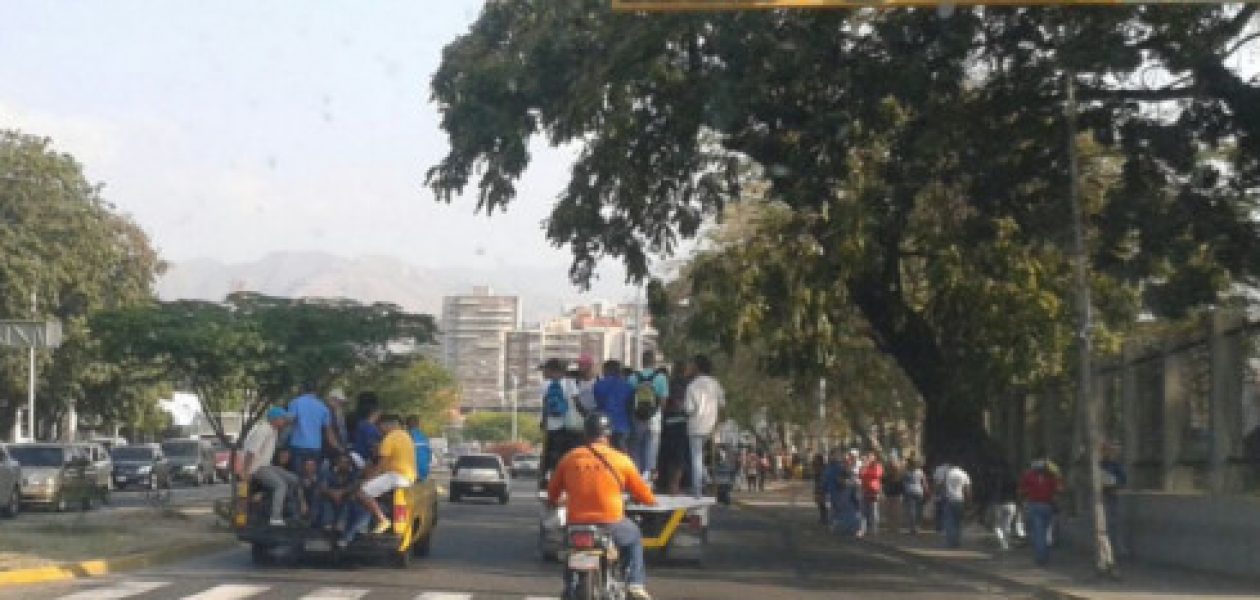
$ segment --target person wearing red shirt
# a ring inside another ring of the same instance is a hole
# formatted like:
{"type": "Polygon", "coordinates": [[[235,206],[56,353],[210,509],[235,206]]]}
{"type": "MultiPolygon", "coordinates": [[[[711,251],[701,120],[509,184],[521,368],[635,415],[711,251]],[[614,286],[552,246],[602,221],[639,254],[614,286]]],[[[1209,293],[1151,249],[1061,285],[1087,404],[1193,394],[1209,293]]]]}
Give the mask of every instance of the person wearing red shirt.
{"type": "Polygon", "coordinates": [[[1046,460],[1038,460],[1033,462],[1030,468],[1024,472],[1019,485],[1020,495],[1024,500],[1029,532],[1037,564],[1044,565],[1049,561],[1049,551],[1048,534],[1054,512],[1054,500],[1061,488],[1059,477],[1050,469],[1046,460]]]}
{"type": "Polygon", "coordinates": [[[869,452],[859,473],[861,492],[861,507],[862,523],[857,537],[861,537],[865,534],[875,535],[879,528],[879,504],[881,496],[884,471],[878,455],[874,451],[869,452]]]}

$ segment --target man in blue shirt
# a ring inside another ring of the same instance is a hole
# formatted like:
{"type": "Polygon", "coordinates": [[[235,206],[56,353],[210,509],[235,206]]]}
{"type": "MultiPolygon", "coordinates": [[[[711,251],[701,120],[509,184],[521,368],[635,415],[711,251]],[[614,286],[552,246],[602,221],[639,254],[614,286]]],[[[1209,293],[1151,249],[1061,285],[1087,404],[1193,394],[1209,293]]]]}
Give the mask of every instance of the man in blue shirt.
{"type": "Polygon", "coordinates": [[[334,430],[330,411],[324,402],[314,394],[314,385],[308,382],[302,385],[302,394],[290,402],[288,408],[288,416],[292,423],[292,432],[289,439],[289,445],[291,460],[291,469],[297,472],[305,460],[312,459],[318,464],[322,458],[322,451],[325,442],[336,451],[342,451],[334,430]]]}
{"type": "Polygon", "coordinates": [[[377,448],[381,443],[383,436],[377,424],[383,412],[378,406],[369,407],[367,414],[356,424],[353,440],[353,454],[356,467],[361,468],[370,463],[377,452],[377,448]]]}
{"type": "Polygon", "coordinates": [[[414,443],[417,474],[417,481],[426,481],[429,475],[432,458],[430,443],[427,437],[420,428],[420,420],[418,416],[412,415],[407,418],[407,429],[414,443]]]}
{"type": "Polygon", "coordinates": [[[609,440],[612,446],[624,452],[628,449],[628,439],[632,426],[632,405],[635,389],[622,375],[620,361],[610,360],[603,364],[603,377],[596,382],[593,390],[596,407],[609,417],[613,430],[609,440]]]}

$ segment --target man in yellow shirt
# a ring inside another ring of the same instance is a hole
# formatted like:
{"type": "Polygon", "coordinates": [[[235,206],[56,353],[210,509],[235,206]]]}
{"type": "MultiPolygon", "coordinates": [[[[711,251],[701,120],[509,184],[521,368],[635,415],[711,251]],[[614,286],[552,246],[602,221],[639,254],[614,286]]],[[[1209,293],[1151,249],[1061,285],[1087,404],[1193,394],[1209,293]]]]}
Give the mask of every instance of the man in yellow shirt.
{"type": "Polygon", "coordinates": [[[401,419],[396,415],[383,415],[377,423],[384,437],[378,447],[376,464],[368,467],[364,474],[363,482],[357,495],[358,500],[375,518],[377,525],[372,532],[376,534],[386,533],[392,525],[389,518],[383,513],[376,498],[395,489],[410,487],[415,480],[417,473],[414,448],[411,438],[401,427],[401,419]]]}

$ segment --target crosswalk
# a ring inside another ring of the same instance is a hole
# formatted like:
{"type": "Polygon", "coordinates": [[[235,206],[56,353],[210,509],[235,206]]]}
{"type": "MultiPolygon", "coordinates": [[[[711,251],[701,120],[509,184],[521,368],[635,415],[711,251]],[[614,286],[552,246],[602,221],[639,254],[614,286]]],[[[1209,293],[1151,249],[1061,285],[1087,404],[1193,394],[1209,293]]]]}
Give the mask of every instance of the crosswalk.
{"type": "Polygon", "coordinates": [[[291,584],[249,583],[218,583],[207,582],[204,589],[189,590],[186,582],[176,585],[169,581],[145,580],[125,580],[84,588],[62,596],[58,596],[59,600],[146,600],[153,599],[206,600],[261,600],[275,596],[300,600],[370,600],[379,594],[383,597],[417,600],[478,600],[482,598],[509,598],[513,600],[559,600],[553,596],[507,595],[452,591],[427,591],[402,593],[395,589],[380,591],[367,588],[333,586],[321,587],[296,588],[291,584]]]}

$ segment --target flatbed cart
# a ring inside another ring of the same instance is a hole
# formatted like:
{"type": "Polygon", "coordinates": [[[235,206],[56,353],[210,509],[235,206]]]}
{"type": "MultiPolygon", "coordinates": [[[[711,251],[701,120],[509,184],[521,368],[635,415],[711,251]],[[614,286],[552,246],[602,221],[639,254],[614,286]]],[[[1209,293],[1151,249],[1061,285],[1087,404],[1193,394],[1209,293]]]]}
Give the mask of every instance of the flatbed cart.
{"type": "MultiPolygon", "coordinates": [[[[638,524],[642,533],[645,556],[649,559],[683,562],[699,565],[703,562],[705,548],[708,542],[709,510],[715,503],[715,499],[711,497],[696,498],[689,495],[657,495],[657,504],[653,506],[627,503],[625,510],[628,517],[638,524]]],[[[546,560],[558,560],[563,552],[563,541],[566,513],[564,507],[553,509],[546,506],[546,492],[540,492],[540,518],[538,546],[541,556],[546,560]]]]}

